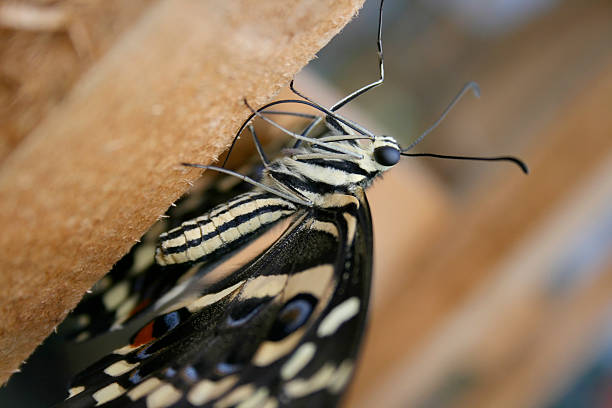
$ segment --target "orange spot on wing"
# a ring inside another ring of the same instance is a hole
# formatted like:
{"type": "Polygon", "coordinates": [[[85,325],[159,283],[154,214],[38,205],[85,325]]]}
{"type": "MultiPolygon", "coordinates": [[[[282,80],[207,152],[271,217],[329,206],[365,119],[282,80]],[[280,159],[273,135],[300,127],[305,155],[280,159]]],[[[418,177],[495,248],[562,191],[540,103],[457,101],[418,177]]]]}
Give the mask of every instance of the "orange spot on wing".
{"type": "Polygon", "coordinates": [[[139,304],[135,306],[131,312],[130,311],[129,318],[131,318],[132,317],[139,312],[149,305],[151,302],[151,300],[149,299],[143,299],[139,304]]]}
{"type": "Polygon", "coordinates": [[[148,343],[154,339],[153,335],[153,326],[155,321],[152,321],[145,326],[135,335],[131,344],[134,348],[148,343]]]}

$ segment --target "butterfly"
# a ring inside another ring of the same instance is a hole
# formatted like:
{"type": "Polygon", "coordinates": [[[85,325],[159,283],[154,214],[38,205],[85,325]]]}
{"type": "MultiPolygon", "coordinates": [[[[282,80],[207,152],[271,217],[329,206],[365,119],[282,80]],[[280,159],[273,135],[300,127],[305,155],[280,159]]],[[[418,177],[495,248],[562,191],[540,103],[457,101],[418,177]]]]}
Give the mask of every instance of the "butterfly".
{"type": "MultiPolygon", "coordinates": [[[[403,156],[431,155],[406,152],[434,128],[465,91],[477,89],[472,82],[464,87],[435,124],[404,150],[393,137],[378,135],[336,113],[337,109],[385,81],[381,37],[383,4],[381,0],[378,23],[379,79],[347,96],[328,109],[300,94],[291,83],[291,89],[299,98],[273,102],[253,111],[238,132],[239,136],[248,126],[263,165],[246,175],[222,167],[194,164],[185,165],[222,172],[240,182],[227,189],[218,184],[178,203],[168,212],[168,216],[122,259],[88,299],[74,312],[81,325],[77,338],[81,340],[119,326],[142,315],[145,310],[156,309],[158,314],[135,333],[128,342],[74,377],[68,397],[59,407],[128,406],[153,408],[193,406],[234,407],[336,406],[353,374],[366,321],[372,273],[372,223],[365,191],[377,178],[397,164],[403,156]],[[284,219],[289,225],[258,255],[220,277],[208,279],[217,263],[231,258],[234,253],[265,234],[284,219]],[[250,123],[253,118],[262,119],[297,140],[294,145],[274,160],[268,160],[250,123]],[[270,110],[274,106],[299,103],[321,112],[317,115],[297,114],[312,120],[300,134],[290,131],[269,118],[273,115],[293,113],[270,110]],[[326,128],[317,138],[310,135],[320,122],[326,128]]],[[[480,160],[507,160],[525,166],[513,157],[476,158],[480,160]]]]}

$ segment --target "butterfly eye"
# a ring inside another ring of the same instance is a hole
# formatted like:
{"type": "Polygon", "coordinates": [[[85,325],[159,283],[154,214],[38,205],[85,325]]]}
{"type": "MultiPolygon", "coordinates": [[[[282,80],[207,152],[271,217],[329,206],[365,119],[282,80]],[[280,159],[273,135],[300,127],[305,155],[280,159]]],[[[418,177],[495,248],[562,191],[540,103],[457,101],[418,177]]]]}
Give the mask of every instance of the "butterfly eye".
{"type": "Polygon", "coordinates": [[[400,151],[392,146],[382,146],[374,149],[374,157],[377,163],[383,166],[387,166],[388,167],[397,164],[400,159],[400,151]]]}

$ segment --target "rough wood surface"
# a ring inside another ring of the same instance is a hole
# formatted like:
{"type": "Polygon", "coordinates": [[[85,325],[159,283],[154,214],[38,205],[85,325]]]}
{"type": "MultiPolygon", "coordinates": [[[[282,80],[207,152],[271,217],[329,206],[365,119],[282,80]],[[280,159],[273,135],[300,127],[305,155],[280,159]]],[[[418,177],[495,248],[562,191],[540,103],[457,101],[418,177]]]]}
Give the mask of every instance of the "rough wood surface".
{"type": "Polygon", "coordinates": [[[178,165],[181,161],[209,163],[227,147],[238,125],[248,113],[241,100],[246,97],[254,106],[266,102],[347,23],[361,5],[362,0],[276,2],[243,0],[227,2],[186,2],[160,1],[143,11],[100,59],[82,76],[63,99],[34,129],[5,160],[0,170],[0,308],[0,382],[4,382],[77,303],[84,292],[112,266],[171,203],[187,189],[188,182],[200,176],[198,171],[185,169],[178,165]]]}
{"type": "Polygon", "coordinates": [[[95,64],[148,7],[155,0],[118,0],[86,1],[78,0],[28,1],[0,1],[0,162],[35,128],[46,115],[60,103],[80,76],[95,64]]]}

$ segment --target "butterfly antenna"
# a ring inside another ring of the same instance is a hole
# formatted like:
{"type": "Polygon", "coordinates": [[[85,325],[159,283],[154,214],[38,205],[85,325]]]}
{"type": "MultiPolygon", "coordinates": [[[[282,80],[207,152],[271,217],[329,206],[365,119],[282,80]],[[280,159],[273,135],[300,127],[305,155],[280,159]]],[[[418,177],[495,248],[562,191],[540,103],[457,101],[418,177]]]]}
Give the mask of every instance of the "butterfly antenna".
{"type": "Polygon", "coordinates": [[[314,206],[312,202],[301,198],[296,195],[289,194],[283,191],[276,189],[235,171],[211,165],[205,165],[194,163],[181,162],[181,165],[188,167],[198,168],[208,170],[210,170],[229,175],[237,178],[256,187],[280,197],[296,203],[310,207],[314,206]]]}
{"type": "Polygon", "coordinates": [[[382,26],[383,8],[384,0],[381,0],[379,8],[377,40],[377,50],[379,66],[379,79],[353,92],[339,101],[329,109],[334,112],[366,92],[384,83],[384,63],[382,41],[382,26]]]}
{"type": "MultiPolygon", "coordinates": [[[[253,112],[253,115],[256,115],[268,123],[282,131],[297,140],[301,140],[310,143],[314,145],[322,146],[326,146],[326,143],[327,142],[322,142],[315,138],[305,137],[301,135],[291,131],[269,118],[263,115],[262,109],[255,111],[248,103],[246,99],[244,99],[244,102],[249,109],[253,112]]],[[[360,154],[348,149],[346,149],[340,146],[327,146],[330,149],[340,153],[346,154],[352,157],[361,158],[360,154]]]]}
{"type": "Polygon", "coordinates": [[[250,125],[248,126],[258,153],[262,162],[266,168],[268,167],[270,162],[266,155],[260,142],[257,136],[254,128],[252,124],[248,124],[250,125]]]}
{"type": "Polygon", "coordinates": [[[323,112],[328,116],[344,124],[357,132],[368,136],[373,140],[376,136],[372,132],[360,125],[326,108],[309,98],[297,90],[294,85],[294,79],[290,83],[290,89],[293,93],[302,98],[307,102],[317,109],[323,112]]]}
{"type": "Polygon", "coordinates": [[[513,163],[517,165],[525,174],[529,174],[529,170],[526,164],[521,160],[515,157],[511,156],[484,157],[457,156],[451,155],[445,155],[429,153],[405,153],[401,153],[402,156],[417,157],[429,157],[447,159],[460,160],[483,161],[505,161],[513,163]]]}
{"type": "Polygon", "coordinates": [[[464,85],[464,86],[456,96],[452,100],[449,104],[444,110],[438,119],[406,148],[402,149],[402,153],[411,149],[419,143],[440,124],[451,110],[468,91],[471,90],[477,98],[480,97],[480,90],[478,84],[472,81],[464,85]]]}
{"type": "Polygon", "coordinates": [[[291,87],[296,94],[304,98],[306,100],[290,99],[280,100],[271,102],[261,107],[257,110],[252,112],[242,124],[236,133],[221,167],[224,168],[238,139],[251,120],[256,116],[261,115],[261,112],[270,107],[283,104],[300,104],[309,106],[329,116],[330,116],[359,133],[369,136],[369,138],[374,138],[374,135],[366,129],[347,119],[335,114],[324,107],[310,100],[297,92],[293,87],[293,80],[291,83],[291,87]]]}

